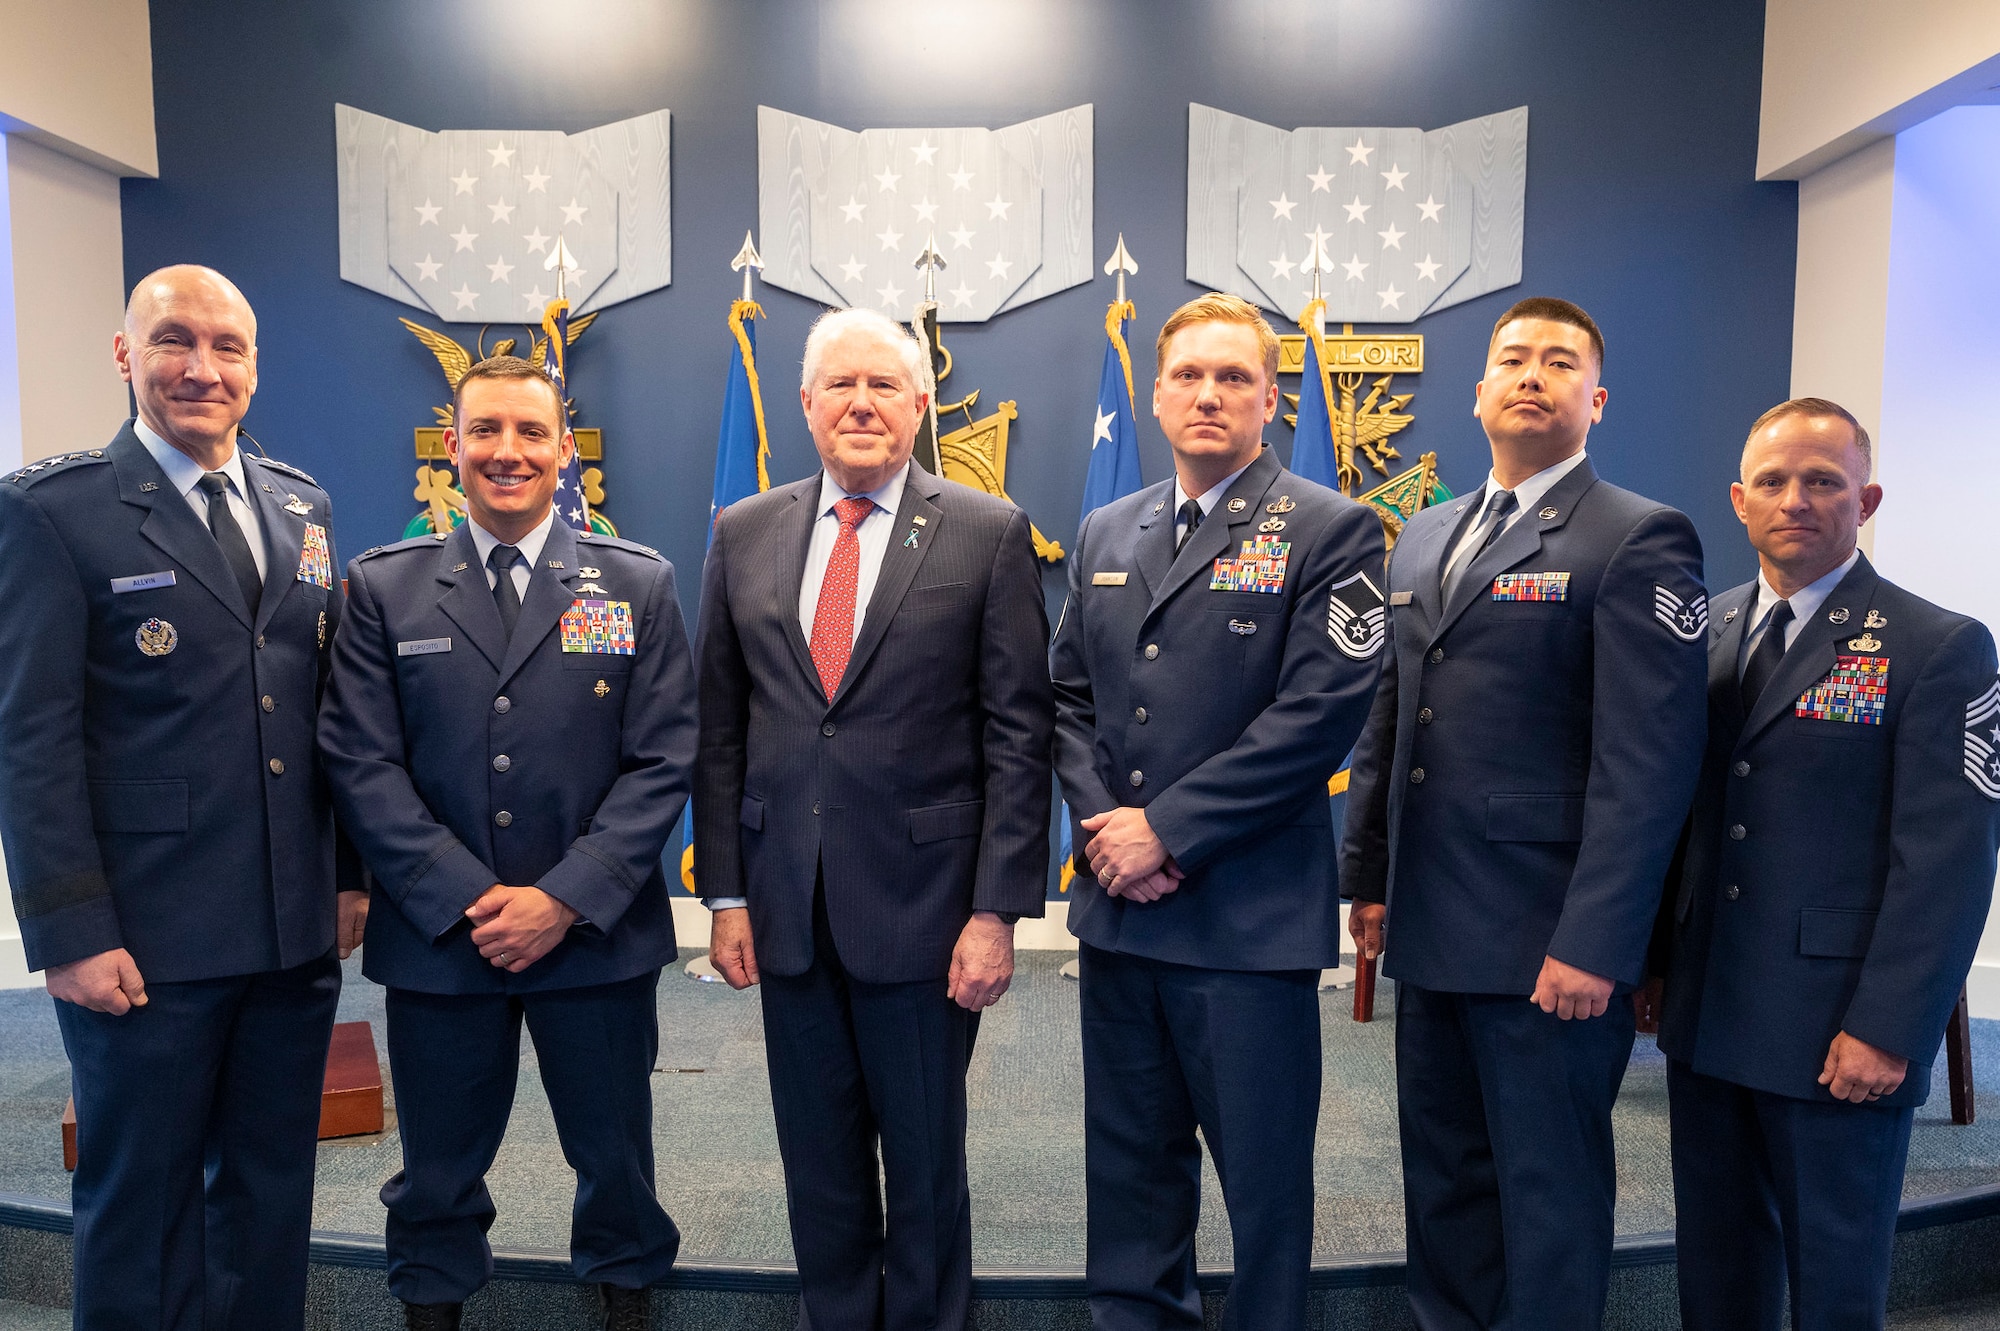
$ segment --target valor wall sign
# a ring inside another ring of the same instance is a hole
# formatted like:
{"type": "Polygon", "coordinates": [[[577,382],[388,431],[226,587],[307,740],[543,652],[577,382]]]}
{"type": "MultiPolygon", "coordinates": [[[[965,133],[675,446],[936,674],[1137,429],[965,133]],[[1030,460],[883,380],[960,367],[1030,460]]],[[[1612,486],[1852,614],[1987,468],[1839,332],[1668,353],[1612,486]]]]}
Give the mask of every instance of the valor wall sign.
{"type": "Polygon", "coordinates": [[[940,322],[977,322],[1091,279],[1093,107],[1085,105],[999,129],[959,128],[849,130],[764,106],[758,108],[759,239],[765,262],[763,281],[829,305],[873,307],[905,320],[923,292],[917,260],[933,243],[942,262],[936,280],[940,322]]]}
{"type": "Polygon", "coordinates": [[[1528,110],[1524,107],[1430,131],[1407,128],[1303,128],[1290,132],[1192,102],[1189,108],[1187,278],[1232,293],[1297,321],[1312,297],[1311,255],[1317,240],[1335,264],[1321,282],[1328,322],[1399,324],[1521,281],[1528,110]]]}
{"type": "Polygon", "coordinates": [[[663,110],[572,135],[551,131],[428,131],[343,105],[335,105],[341,278],[455,323],[538,322],[556,290],[546,262],[559,235],[575,262],[566,272],[571,309],[582,315],[668,285],[671,277],[669,111],[663,110]]]}

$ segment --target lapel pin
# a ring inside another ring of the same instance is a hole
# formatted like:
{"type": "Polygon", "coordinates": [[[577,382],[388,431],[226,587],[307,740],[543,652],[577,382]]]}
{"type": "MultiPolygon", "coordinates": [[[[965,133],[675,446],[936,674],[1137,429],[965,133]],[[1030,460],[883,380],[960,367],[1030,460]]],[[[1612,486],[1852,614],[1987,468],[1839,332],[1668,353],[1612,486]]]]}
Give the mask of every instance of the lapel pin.
{"type": "Polygon", "coordinates": [[[1275,515],[1289,513],[1297,507],[1295,503],[1287,493],[1266,506],[1266,512],[1275,515]]]}
{"type": "Polygon", "coordinates": [[[903,543],[903,547],[914,549],[918,547],[918,531],[913,527],[907,535],[903,543]]]}
{"type": "Polygon", "coordinates": [[[1246,500],[1239,496],[1230,499],[1226,505],[1227,511],[1233,514],[1242,512],[1248,505],[1246,500]]]}
{"type": "Polygon", "coordinates": [[[273,487],[267,483],[263,483],[261,487],[266,493],[275,493],[273,487]]]}
{"type": "Polygon", "coordinates": [[[922,515],[913,515],[912,520],[914,524],[920,527],[927,525],[927,518],[922,515]]]}
{"type": "Polygon", "coordinates": [[[159,487],[158,483],[147,481],[140,484],[138,489],[142,492],[150,492],[157,491],[159,487]]]}
{"type": "Polygon", "coordinates": [[[589,566],[580,566],[577,571],[579,576],[589,579],[594,579],[602,576],[601,570],[597,568],[589,566]]]}
{"type": "Polygon", "coordinates": [[[1165,506],[1165,499],[1162,499],[1153,507],[1152,514],[1156,516],[1162,512],[1165,506]]]}
{"type": "Polygon", "coordinates": [[[1551,520],[1556,519],[1559,515],[1559,510],[1553,506],[1545,506],[1539,512],[1540,519],[1545,520],[1551,520]]]}
{"type": "Polygon", "coordinates": [[[593,691],[597,697],[602,698],[608,695],[610,689],[607,682],[603,679],[599,679],[595,685],[593,691]]]}
{"type": "Polygon", "coordinates": [[[1864,629],[1871,629],[1885,627],[1888,620],[1872,607],[1867,611],[1864,621],[1864,629]]]}
{"type": "Polygon", "coordinates": [[[1738,608],[1732,607],[1723,615],[1723,622],[1726,624],[1731,623],[1737,616],[1739,612],[1738,608]]]}
{"type": "Polygon", "coordinates": [[[465,562],[460,562],[451,568],[451,572],[458,573],[465,570],[470,566],[465,562]]]}
{"type": "Polygon", "coordinates": [[[1830,623],[1837,625],[1846,623],[1850,617],[1849,612],[1845,607],[1836,607],[1829,612],[1828,619],[1830,623]]]}
{"type": "Polygon", "coordinates": [[[563,569],[565,566],[562,561],[552,559],[547,561],[546,566],[551,569],[563,569]]]}

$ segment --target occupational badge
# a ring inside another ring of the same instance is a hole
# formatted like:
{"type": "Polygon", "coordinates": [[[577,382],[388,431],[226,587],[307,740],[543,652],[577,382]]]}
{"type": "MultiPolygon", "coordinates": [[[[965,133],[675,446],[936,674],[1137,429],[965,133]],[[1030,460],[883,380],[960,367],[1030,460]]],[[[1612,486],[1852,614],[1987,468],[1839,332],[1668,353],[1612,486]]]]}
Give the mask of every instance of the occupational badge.
{"type": "Polygon", "coordinates": [[[1981,793],[1991,800],[2000,801],[2000,680],[1996,680],[1984,693],[1967,707],[1966,718],[1964,772],[1967,778],[1981,793]]]}
{"type": "Polygon", "coordinates": [[[1231,633],[1245,637],[1254,635],[1257,630],[1256,622],[1232,618],[1228,623],[1228,628],[1231,633]]]}
{"type": "Polygon", "coordinates": [[[285,510],[297,516],[308,516],[312,511],[312,506],[294,493],[288,493],[287,501],[283,506],[285,510]]]}
{"type": "Polygon", "coordinates": [[[579,593],[594,594],[601,597],[608,595],[607,589],[593,581],[586,581],[576,585],[573,590],[579,593]]]}
{"type": "Polygon", "coordinates": [[[1567,592],[1571,574],[1567,571],[1543,571],[1539,572],[1505,573],[1495,576],[1491,589],[1491,600],[1498,602],[1558,602],[1567,600],[1567,592]]]}
{"type": "Polygon", "coordinates": [[[559,623],[561,648],[564,653],[631,655],[635,654],[635,630],[629,602],[577,597],[563,614],[559,623]]]}
{"type": "Polygon", "coordinates": [[[1887,694],[1889,659],[1880,657],[1840,655],[1827,675],[1800,696],[1795,705],[1795,714],[1799,718],[1869,725],[1883,724],[1887,694]]]}
{"type": "Polygon", "coordinates": [[[1874,629],[1887,626],[1886,617],[1876,610],[1872,608],[1867,611],[1864,621],[1863,629],[1874,629]]]}
{"type": "Polygon", "coordinates": [[[1329,635],[1338,649],[1352,660],[1364,660],[1378,654],[1386,639],[1387,614],[1383,594],[1362,570],[1332,586],[1329,599],[1327,627],[1329,635]]]}
{"type": "Polygon", "coordinates": [[[1865,630],[1861,636],[1847,641],[1848,648],[1852,651],[1862,653],[1874,653],[1880,651],[1883,645],[1882,641],[1876,638],[1865,630]]]}
{"type": "Polygon", "coordinates": [[[593,690],[594,694],[601,699],[607,696],[610,691],[610,688],[606,680],[600,678],[596,683],[593,690]]]}
{"type": "Polygon", "coordinates": [[[1708,626],[1708,603],[1705,593],[1697,593],[1690,599],[1684,599],[1663,586],[1655,584],[1654,616],[1675,636],[1683,641],[1693,642],[1699,639],[1708,626]]]}
{"type": "Polygon", "coordinates": [[[178,641],[177,631],[171,623],[156,617],[146,619],[139,626],[135,635],[135,642],[141,653],[152,658],[169,654],[176,648],[178,641]]]}
{"type": "Polygon", "coordinates": [[[1266,505],[1266,512],[1275,515],[1280,515],[1291,512],[1296,508],[1296,504],[1288,494],[1282,494],[1279,498],[1266,505]]]}
{"type": "Polygon", "coordinates": [[[1287,525],[1285,519],[1273,517],[1265,520],[1258,526],[1258,532],[1266,534],[1273,534],[1283,531],[1287,525]]]}
{"type": "Polygon", "coordinates": [[[331,558],[326,529],[322,525],[308,523],[305,528],[297,580],[324,588],[330,588],[332,584],[331,558]]]}
{"type": "Polygon", "coordinates": [[[580,576],[587,579],[595,579],[602,576],[601,570],[595,567],[584,565],[579,567],[577,571],[580,576]]]}

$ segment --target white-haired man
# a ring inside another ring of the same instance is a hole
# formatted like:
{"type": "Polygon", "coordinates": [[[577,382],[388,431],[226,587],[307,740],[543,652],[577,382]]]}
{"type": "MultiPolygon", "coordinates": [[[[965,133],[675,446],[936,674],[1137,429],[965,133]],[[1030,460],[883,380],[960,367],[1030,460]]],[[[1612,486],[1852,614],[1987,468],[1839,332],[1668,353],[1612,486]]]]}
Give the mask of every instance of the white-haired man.
{"type": "Polygon", "coordinates": [[[805,1312],[801,1325],[910,1331],[964,1327],[970,1303],[970,1206],[965,1174],[965,1072],[981,1012],[1008,988],[1015,920],[1041,914],[1049,852],[1053,705],[1042,594],[1026,516],[1007,501],[931,476],[909,460],[928,390],[917,343],[901,326],[869,310],[825,314],[807,340],[800,397],[824,471],[730,506],[718,518],[705,567],[696,650],[701,720],[695,782],[696,880],[715,912],[710,957],[735,988],[761,983],[772,1095],[805,1312]]]}

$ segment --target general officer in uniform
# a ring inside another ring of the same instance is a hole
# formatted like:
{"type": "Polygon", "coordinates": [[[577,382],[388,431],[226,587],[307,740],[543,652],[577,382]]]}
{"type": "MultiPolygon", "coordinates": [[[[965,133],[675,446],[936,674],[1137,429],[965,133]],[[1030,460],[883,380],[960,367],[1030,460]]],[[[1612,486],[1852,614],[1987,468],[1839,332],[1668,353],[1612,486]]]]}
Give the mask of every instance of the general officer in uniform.
{"type": "Polygon", "coordinates": [[[1349,923],[1360,948],[1384,953],[1384,974],[1396,980],[1396,1052],[1411,1308],[1424,1331],[1476,1328],[1597,1329],[1608,1290],[1616,1176],[1610,1114],[1634,1040],[1634,1008],[1621,996],[1642,980],[1651,927],[1701,758],[1706,614],[1699,540],[1685,515],[1599,480],[1584,450],[1602,410],[1602,336],[1588,314],[1567,301],[1536,297],[1515,304],[1496,323],[1474,407],[1492,446],[1492,473],[1473,495],[1417,513],[1396,545],[1388,571],[1392,648],[1352,769],[1341,879],[1356,901],[1349,923]]]}
{"type": "Polygon", "coordinates": [[[77,1120],[74,1316],[77,1328],[278,1328],[302,1326],[320,1091],[339,985],[336,885],[347,921],[361,900],[359,863],[341,847],[313,747],[314,722],[341,607],[327,496],[301,471],[238,448],[239,426],[257,386],[256,318],[238,288],[208,268],[170,266],[136,285],[113,354],[138,412],[108,445],[37,462],[0,484],[0,831],[29,967],[44,971],[71,1065],[77,1120]]]}
{"type": "Polygon", "coordinates": [[[695,800],[697,882],[715,911],[710,957],[735,988],[760,982],[771,1090],[802,1296],[801,1324],[827,1331],[953,1331],[966,1325],[971,1295],[971,1205],[966,1176],[966,1070],[981,1012],[1004,994],[1013,973],[1013,928],[1019,916],[1042,914],[1048,861],[1051,704],[1041,583],[1025,514],[1006,500],[933,476],[910,461],[919,420],[929,401],[919,345],[882,314],[856,308],[822,315],[806,340],[800,396],[823,472],[728,506],[716,522],[704,574],[699,633],[701,732],[695,800]]]}
{"type": "Polygon", "coordinates": [[[1339,899],[1327,783],[1365,722],[1383,649],[1383,526],[1371,510],[1286,470],[1260,437],[1277,408],[1278,337],[1255,309],[1237,297],[1210,293],[1179,308],[1161,328],[1153,407],[1174,453],[1175,477],[1091,512],[1070,561],[1068,602],[1050,655],[1058,702],[1057,764],[1080,848],[1069,925],[1080,941],[1088,1215],[1087,1278],[1094,1326],[1106,1330],[1202,1326],[1193,1249],[1200,1189],[1199,1127],[1222,1181],[1237,1256],[1222,1325],[1246,1329],[1303,1328],[1313,1231],[1313,1151],[1320,1096],[1319,970],[1339,961],[1339,899]]]}
{"type": "Polygon", "coordinates": [[[608,1328],[648,1327],[647,1286],[668,1273],[681,1236],[655,1196],[650,1077],[658,1048],[656,992],[660,968],[677,953],[661,853],[687,799],[695,739],[693,672],[671,566],[650,548],[568,528],[551,507],[560,471],[574,448],[555,386],[526,360],[499,356],[474,365],[459,383],[446,444],[468,499],[468,521],[445,539],[419,538],[365,554],[349,567],[352,613],[339,641],[319,738],[337,801],[374,876],[363,971],[387,988],[387,1035],[404,1166],[384,1187],[389,1284],[413,1328],[456,1328],[461,1303],[492,1276],[486,1231],[496,1212],[483,1180],[503,1137],[516,1084],[521,1023],[531,1035],[565,1157],[578,1174],[570,1248],[578,1277],[601,1285],[608,1328]]]}
{"type": "Polygon", "coordinates": [[[1838,404],[1808,397],[1775,406],[1752,427],[1731,499],[1759,557],[1759,577],[1716,598],[1708,648],[1708,747],[1668,926],[1672,952],[1658,1041],[1668,1060],[1682,1324],[1692,1330],[1778,1331],[1789,1291],[1793,1326],[1805,1331],[1883,1326],[1892,1245],[1914,1109],[1926,1100],[1937,1050],[1987,917],[2000,841],[2000,695],[1993,638],[1980,622],[1935,606],[1881,577],[1856,547],[1858,529],[1879,506],[1866,431],[1838,404]]]}

